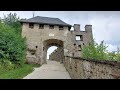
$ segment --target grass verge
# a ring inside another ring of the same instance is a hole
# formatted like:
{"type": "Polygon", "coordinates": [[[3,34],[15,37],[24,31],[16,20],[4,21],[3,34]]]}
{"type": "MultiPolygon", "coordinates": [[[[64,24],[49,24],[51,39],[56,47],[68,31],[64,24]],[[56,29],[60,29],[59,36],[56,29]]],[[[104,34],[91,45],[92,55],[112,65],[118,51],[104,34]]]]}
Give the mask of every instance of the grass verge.
{"type": "Polygon", "coordinates": [[[13,70],[3,70],[5,69],[1,70],[0,71],[0,79],[21,79],[33,71],[34,67],[38,67],[41,65],[34,65],[24,64],[26,65],[22,65],[24,66],[13,70]]]}

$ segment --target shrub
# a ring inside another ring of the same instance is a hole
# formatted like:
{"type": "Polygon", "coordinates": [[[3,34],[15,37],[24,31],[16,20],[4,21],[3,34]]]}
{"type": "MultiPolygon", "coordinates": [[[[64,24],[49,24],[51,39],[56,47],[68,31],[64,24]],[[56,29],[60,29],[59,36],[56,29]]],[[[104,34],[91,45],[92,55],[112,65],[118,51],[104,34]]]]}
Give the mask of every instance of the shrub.
{"type": "Polygon", "coordinates": [[[18,34],[16,34],[14,28],[10,27],[9,26],[4,24],[5,23],[0,23],[0,59],[7,59],[14,64],[22,65],[25,61],[26,52],[26,48],[25,39],[24,39],[18,34]]]}
{"type": "Polygon", "coordinates": [[[106,60],[107,58],[107,50],[105,49],[108,47],[103,44],[103,40],[100,44],[96,43],[93,39],[89,44],[90,45],[85,45],[83,46],[82,57],[88,59],[93,59],[102,60],[106,60]]]}
{"type": "Polygon", "coordinates": [[[6,59],[1,59],[0,62],[1,60],[0,65],[0,69],[4,70],[2,69],[7,70],[11,70],[15,68],[15,65],[13,63],[12,64],[10,60],[6,59]]]}
{"type": "Polygon", "coordinates": [[[82,53],[82,57],[86,59],[90,59],[101,60],[105,60],[116,61],[120,61],[120,54],[118,50],[117,53],[118,54],[116,54],[112,52],[107,51],[107,47],[109,46],[104,45],[104,41],[100,41],[102,42],[99,44],[97,43],[93,40],[92,40],[89,45],[84,45],[82,51],[83,49],[82,53]]]}
{"type": "Polygon", "coordinates": [[[120,61],[120,54],[116,54],[115,61],[120,61]]]}
{"type": "Polygon", "coordinates": [[[108,52],[107,56],[108,54],[108,60],[115,61],[120,61],[120,53],[116,53],[116,54],[112,52],[108,52]]]}

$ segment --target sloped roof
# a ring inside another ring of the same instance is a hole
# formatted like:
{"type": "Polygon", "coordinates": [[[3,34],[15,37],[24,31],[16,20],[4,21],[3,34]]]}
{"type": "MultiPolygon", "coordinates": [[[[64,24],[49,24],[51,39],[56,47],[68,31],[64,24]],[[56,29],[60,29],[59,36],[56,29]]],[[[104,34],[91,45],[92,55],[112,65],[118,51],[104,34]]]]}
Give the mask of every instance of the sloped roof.
{"type": "Polygon", "coordinates": [[[44,17],[41,16],[37,16],[26,20],[20,20],[20,22],[27,23],[33,23],[44,24],[57,25],[70,26],[72,25],[66,23],[58,18],[44,17]]]}

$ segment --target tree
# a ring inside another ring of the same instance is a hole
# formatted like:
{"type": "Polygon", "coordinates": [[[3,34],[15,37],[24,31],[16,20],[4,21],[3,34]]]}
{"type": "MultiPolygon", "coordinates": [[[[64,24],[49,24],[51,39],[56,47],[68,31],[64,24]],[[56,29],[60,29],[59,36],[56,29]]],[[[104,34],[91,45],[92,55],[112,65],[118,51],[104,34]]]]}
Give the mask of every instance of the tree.
{"type": "Polygon", "coordinates": [[[107,50],[106,50],[108,46],[106,46],[104,45],[104,41],[100,41],[102,42],[99,44],[97,43],[92,39],[89,45],[84,45],[82,53],[82,57],[88,59],[93,59],[102,60],[106,60],[107,58],[107,50]]]}
{"type": "Polygon", "coordinates": [[[13,13],[15,14],[9,13],[8,15],[7,13],[7,17],[5,14],[3,20],[5,24],[10,25],[12,25],[12,23],[17,22],[19,20],[19,16],[18,18],[16,13],[13,13]]]}
{"type": "Polygon", "coordinates": [[[0,60],[8,60],[13,63],[17,65],[23,65],[25,63],[26,49],[25,39],[21,38],[21,37],[20,35],[15,33],[14,30],[15,32],[14,28],[10,27],[10,26],[3,23],[0,23],[0,60]]]}
{"type": "Polygon", "coordinates": [[[22,30],[20,22],[18,22],[20,19],[15,12],[14,14],[10,13],[8,13],[10,14],[4,15],[4,19],[3,17],[2,22],[3,22],[7,25],[8,25],[13,28],[14,28],[15,32],[20,34],[21,32],[21,28],[22,30]]]}

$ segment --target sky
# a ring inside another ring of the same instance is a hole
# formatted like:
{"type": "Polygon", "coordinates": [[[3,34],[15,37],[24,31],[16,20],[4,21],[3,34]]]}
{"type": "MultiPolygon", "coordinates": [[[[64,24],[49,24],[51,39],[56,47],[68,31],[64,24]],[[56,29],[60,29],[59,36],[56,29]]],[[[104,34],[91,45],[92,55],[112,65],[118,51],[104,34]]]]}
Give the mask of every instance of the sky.
{"type": "MultiPolygon", "coordinates": [[[[108,47],[107,49],[110,51],[115,51],[118,49],[116,48],[120,46],[120,34],[119,36],[120,32],[120,11],[4,11],[0,11],[0,17],[3,17],[3,13],[5,15],[11,13],[9,12],[13,13],[17,13],[17,14],[20,18],[24,18],[28,19],[32,17],[33,17],[33,12],[35,13],[35,16],[41,16],[52,17],[59,18],[65,22],[72,25],[76,24],[80,24],[81,30],[85,30],[84,28],[86,24],[88,24],[92,25],[93,36],[96,42],[99,43],[103,40],[104,40],[105,44],[109,46],[108,47]]],[[[54,49],[50,49],[49,51],[48,49],[48,53],[52,52],[53,50],[54,49]]],[[[54,48],[55,50],[55,47],[54,48]]]]}

